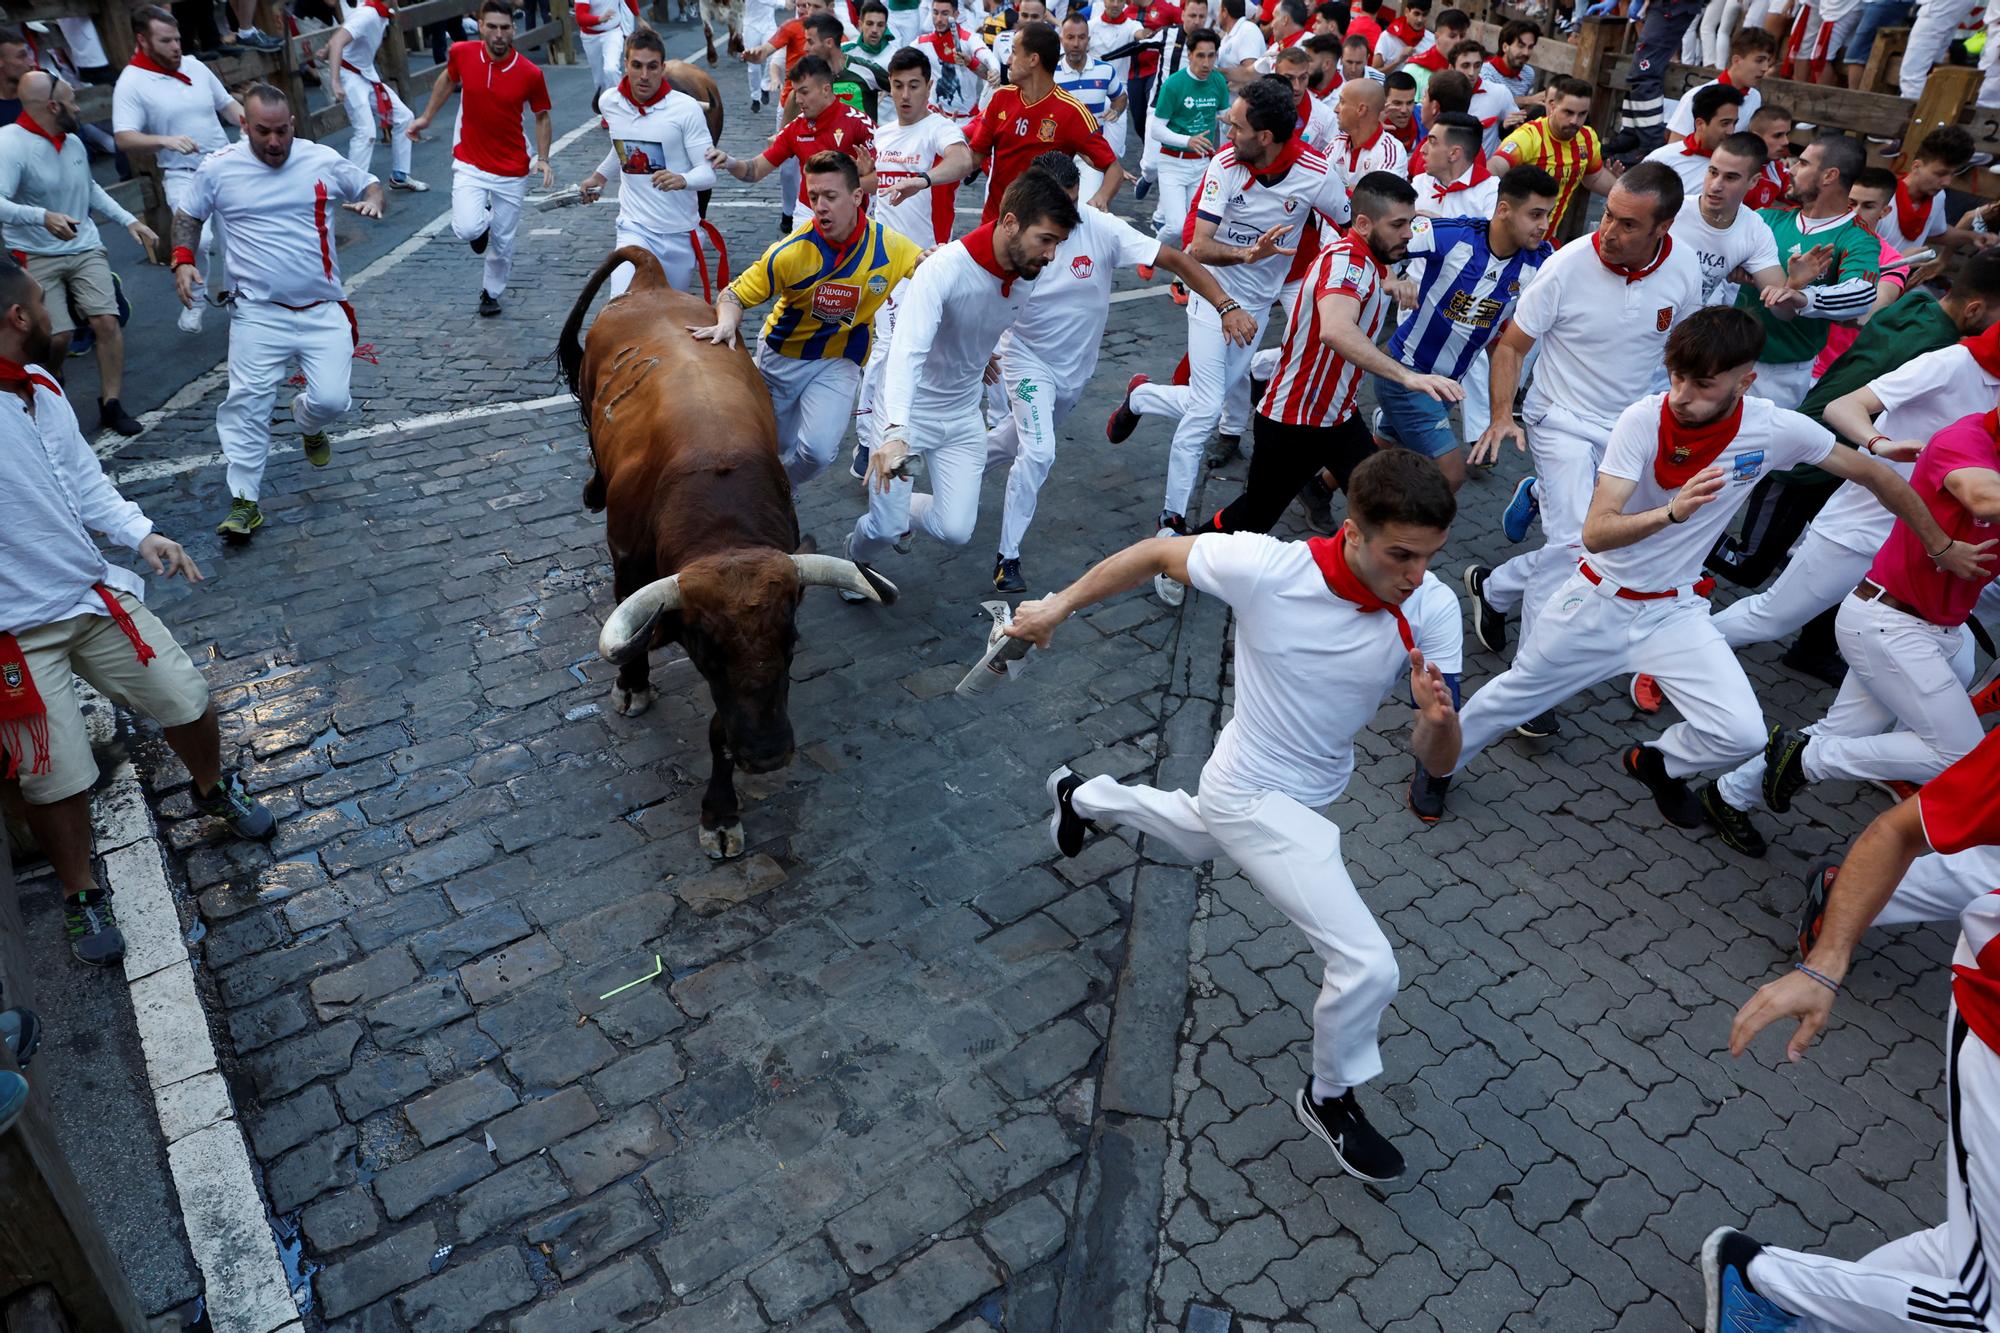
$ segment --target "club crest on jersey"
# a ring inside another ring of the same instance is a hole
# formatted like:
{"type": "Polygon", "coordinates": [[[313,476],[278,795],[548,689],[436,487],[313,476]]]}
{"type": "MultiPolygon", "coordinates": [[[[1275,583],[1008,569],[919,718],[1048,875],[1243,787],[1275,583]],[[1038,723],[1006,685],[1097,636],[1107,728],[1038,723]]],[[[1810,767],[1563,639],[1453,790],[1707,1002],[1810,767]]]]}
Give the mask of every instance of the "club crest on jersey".
{"type": "Polygon", "coordinates": [[[1751,450],[1738,455],[1733,462],[1732,480],[1740,482],[1754,480],[1760,474],[1765,454],[1763,450],[1751,450]]]}
{"type": "Polygon", "coordinates": [[[1298,200],[1292,197],[1288,197],[1283,200],[1283,208],[1286,213],[1289,214],[1295,211],[1298,204],[1298,200]]]}
{"type": "Polygon", "coordinates": [[[886,277],[878,273],[869,278],[867,285],[870,292],[877,295],[881,295],[886,291],[887,283],[886,277]]]}
{"type": "Polygon", "coordinates": [[[1043,142],[1053,142],[1056,138],[1058,127],[1056,120],[1052,118],[1044,118],[1040,123],[1038,129],[1038,139],[1043,142]]]}
{"type": "Polygon", "coordinates": [[[1669,332],[1672,322],[1673,311],[1671,307],[1662,307],[1656,311],[1656,330],[1661,333],[1669,332]]]}
{"type": "Polygon", "coordinates": [[[18,690],[22,685],[24,677],[23,670],[19,663],[10,662],[0,666],[0,681],[8,690],[18,690]]]}

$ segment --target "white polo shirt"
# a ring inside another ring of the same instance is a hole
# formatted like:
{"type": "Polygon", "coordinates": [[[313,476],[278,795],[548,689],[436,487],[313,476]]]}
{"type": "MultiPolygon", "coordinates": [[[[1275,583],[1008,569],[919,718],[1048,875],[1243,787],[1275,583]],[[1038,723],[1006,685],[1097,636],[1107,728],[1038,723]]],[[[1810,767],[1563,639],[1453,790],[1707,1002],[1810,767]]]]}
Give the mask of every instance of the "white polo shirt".
{"type": "Polygon", "coordinates": [[[1002,335],[1025,307],[1034,284],[1018,277],[1003,277],[992,269],[992,224],[986,224],[928,256],[896,293],[897,317],[883,375],[885,431],[928,418],[979,410],[985,369],[1002,335]],[[969,246],[981,248],[977,259],[969,246]]]}
{"type": "Polygon", "coordinates": [[[927,249],[949,240],[955,223],[954,208],[955,191],[950,187],[932,188],[901,202],[890,202],[885,191],[890,184],[934,168],[952,145],[966,143],[964,133],[949,117],[932,110],[916,123],[905,127],[893,116],[875,130],[874,149],[878,191],[871,203],[877,218],[885,225],[927,249]]]}
{"type": "MultiPolygon", "coordinates": [[[[1706,87],[1713,86],[1721,80],[1717,79],[1708,81],[1690,88],[1681,96],[1667,122],[1667,131],[1684,137],[1693,133],[1693,118],[1692,105],[1695,95],[1706,87]]],[[[1744,99],[1740,106],[1737,123],[1740,128],[1746,128],[1762,102],[1761,92],[1757,88],[1744,89],[1744,99]]]]}
{"type": "Polygon", "coordinates": [[[1477,86],[1467,111],[1481,122],[1483,133],[1482,152],[1489,157],[1497,153],[1505,119],[1519,108],[1512,91],[1496,79],[1484,76],[1477,86]]]}
{"type": "Polygon", "coordinates": [[[1384,127],[1379,127],[1371,141],[1357,142],[1345,133],[1337,132],[1326,154],[1346,173],[1349,191],[1363,176],[1378,170],[1408,179],[1410,163],[1408,150],[1384,127]]]}
{"type": "Polygon", "coordinates": [[[1558,249],[1523,291],[1514,318],[1520,329],[1537,340],[1540,355],[1525,407],[1531,417],[1552,406],[1608,428],[1630,403],[1633,386],[1648,384],[1661,361],[1670,329],[1702,307],[1702,271],[1686,247],[1664,237],[1665,255],[1657,255],[1645,275],[1631,281],[1601,262],[1591,233],[1558,249]]]}
{"type": "Polygon", "coordinates": [[[1086,204],[1079,206],[1079,222],[1032,285],[1032,295],[1013,326],[1004,333],[998,345],[1004,363],[1025,355],[1046,368],[1061,389],[1080,390],[1092,376],[1109,314],[1109,298],[1118,270],[1155,263],[1161,247],[1157,237],[1141,232],[1117,216],[1086,204]]]}
{"type": "Polygon", "coordinates": [[[1426,173],[1414,177],[1411,183],[1417,194],[1418,214],[1442,219],[1461,218],[1490,219],[1498,202],[1499,177],[1488,175],[1476,184],[1470,184],[1461,189],[1453,189],[1426,173]]]}
{"type": "Polygon", "coordinates": [[[201,221],[219,216],[228,231],[229,274],[240,299],[298,306],[344,299],[333,224],[340,203],[358,200],[377,179],[326,145],[296,139],[284,166],[273,169],[253,155],[246,141],[203,159],[181,211],[201,221]]]}
{"type": "MultiPolygon", "coordinates": [[[[1964,346],[1955,344],[1919,356],[1868,384],[1885,407],[1875,422],[1875,431],[1895,441],[1928,440],[1939,431],[1964,417],[1992,410],[2000,398],[2000,379],[1987,373],[1964,346]]],[[[1872,557],[1887,540],[1895,519],[1870,492],[1850,480],[1839,488],[1811,523],[1811,531],[1852,551],[1872,557]]],[[[1882,460],[1907,480],[1915,468],[1915,461],[1882,460]]]]}
{"type": "Polygon", "coordinates": [[[697,192],[715,186],[715,172],[704,156],[713,145],[703,108],[689,96],[671,89],[651,105],[641,109],[615,88],[601,94],[599,106],[602,122],[611,137],[611,150],[598,168],[600,175],[620,181],[619,206],[621,218],[656,235],[677,237],[694,229],[699,221],[697,192]],[[663,192],[651,186],[651,173],[666,169],[687,178],[685,189],[663,192]]]}
{"type": "Polygon", "coordinates": [[[1696,258],[1702,271],[1703,299],[1708,306],[1734,303],[1736,285],[1725,280],[1728,274],[1740,267],[1750,274],[1780,265],[1775,239],[1768,224],[1751,209],[1740,207],[1727,229],[1716,229],[1703,217],[1698,197],[1687,198],[1669,233],[1696,258]]]}
{"type": "MultiPolygon", "coordinates": [[[[1265,232],[1278,227],[1286,228],[1282,244],[1289,249],[1298,246],[1303,223],[1317,213],[1343,226],[1351,216],[1349,184],[1342,171],[1327,158],[1304,144],[1276,182],[1268,185],[1237,160],[1233,145],[1226,145],[1209,160],[1192,208],[1198,218],[1215,223],[1215,238],[1220,245],[1252,247],[1265,232]]],[[[1275,253],[1254,263],[1217,266],[1214,275],[1228,295],[1252,312],[1267,309],[1283,287],[1293,256],[1275,253]]]]}
{"type": "Polygon", "coordinates": [[[1256,23],[1247,18],[1239,20],[1222,38],[1215,69],[1221,71],[1235,68],[1246,61],[1254,62],[1261,58],[1268,47],[1263,33],[1256,23]]]}
{"type": "Polygon", "coordinates": [[[340,26],[349,34],[349,40],[342,53],[343,64],[353,66],[353,71],[372,84],[382,82],[374,64],[387,28],[386,19],[366,3],[356,5],[340,26]]]}
{"type": "MultiPolygon", "coordinates": [[[[1202,773],[1203,786],[1216,782],[1241,790],[1282,792],[1310,808],[1324,806],[1340,796],[1353,772],[1353,738],[1409,675],[1408,652],[1396,617],[1387,611],[1363,612],[1331,590],[1306,544],[1253,533],[1204,533],[1195,540],[1187,558],[1191,585],[1227,602],[1235,613],[1235,706],[1202,773]]],[[[1444,669],[1452,651],[1433,615],[1415,619],[1404,616],[1415,645],[1444,669]]]]}
{"type": "MultiPolygon", "coordinates": [[[[1638,591],[1662,591],[1691,584],[1701,577],[1706,556],[1759,480],[1772,472],[1823,461],[1836,445],[1832,433],[1808,418],[1758,397],[1745,397],[1741,422],[1735,435],[1710,466],[1722,468],[1727,482],[1721,495],[1686,518],[1623,548],[1586,554],[1585,559],[1603,578],[1638,591]]],[[[1626,408],[1613,427],[1598,473],[1637,483],[1622,512],[1633,515],[1663,506],[1682,488],[1661,486],[1653,471],[1660,444],[1660,417],[1665,394],[1648,394],[1626,408]]]]}
{"type": "Polygon", "coordinates": [[[229,93],[213,73],[195,57],[183,56],[176,74],[156,73],[128,65],[117,78],[112,101],[112,131],[189,137],[198,145],[195,154],[184,154],[162,149],[155,155],[162,170],[193,169],[206,154],[228,147],[229,141],[218,115],[231,101],[229,93]]]}
{"type": "Polygon", "coordinates": [[[1669,143],[1647,154],[1644,160],[1665,165],[1681,179],[1686,196],[1690,198],[1700,192],[1705,185],[1706,173],[1711,158],[1709,154],[1693,153],[1688,151],[1689,140],[1669,143]]]}

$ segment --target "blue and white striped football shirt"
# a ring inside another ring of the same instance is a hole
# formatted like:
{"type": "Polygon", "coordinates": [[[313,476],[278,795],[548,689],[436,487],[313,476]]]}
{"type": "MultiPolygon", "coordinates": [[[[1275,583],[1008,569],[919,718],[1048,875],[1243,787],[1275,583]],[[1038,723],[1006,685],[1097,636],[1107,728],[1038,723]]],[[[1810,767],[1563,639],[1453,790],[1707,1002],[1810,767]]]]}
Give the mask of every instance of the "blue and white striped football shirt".
{"type": "Polygon", "coordinates": [[[1088,59],[1082,69],[1075,69],[1066,58],[1059,62],[1054,75],[1054,84],[1067,92],[1101,122],[1109,110],[1112,99],[1126,92],[1124,82],[1113,65],[1094,58],[1088,59]]]}
{"type": "Polygon", "coordinates": [[[1419,216],[1413,222],[1408,258],[1422,261],[1418,305],[1401,320],[1389,343],[1389,353],[1410,368],[1462,381],[1475,357],[1493,337],[1512,310],[1518,295],[1554,251],[1547,240],[1533,250],[1521,250],[1503,259],[1493,256],[1488,245],[1488,220],[1467,218],[1444,219],[1419,216]]]}

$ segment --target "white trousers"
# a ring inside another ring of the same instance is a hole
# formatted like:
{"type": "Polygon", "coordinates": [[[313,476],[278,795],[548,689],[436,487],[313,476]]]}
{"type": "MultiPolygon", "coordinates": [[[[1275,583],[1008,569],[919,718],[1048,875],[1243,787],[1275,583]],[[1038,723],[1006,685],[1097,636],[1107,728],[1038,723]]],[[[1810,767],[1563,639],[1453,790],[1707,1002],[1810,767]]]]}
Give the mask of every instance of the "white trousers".
{"type": "Polygon", "coordinates": [[[306,376],[306,388],[292,399],[292,412],[303,433],[322,431],[349,409],[353,330],[340,303],[326,301],[298,312],[269,302],[243,300],[236,305],[230,327],[228,356],[229,392],[217,411],[217,433],[226,462],[227,480],[231,496],[257,501],[270,445],[270,420],[278,389],[295,361],[306,376]]]}
{"type": "MultiPolygon", "coordinates": [[[[791,220],[799,206],[801,183],[800,166],[797,157],[789,154],[779,166],[776,173],[779,184],[781,216],[791,220]]],[[[774,118],[779,129],[783,129],[786,119],[782,102],[774,102],[774,118]]]]}
{"type": "Polygon", "coordinates": [[[856,443],[871,453],[880,438],[884,412],[883,381],[888,353],[892,340],[896,311],[896,302],[892,293],[876,310],[869,354],[863,370],[855,416],[856,443]]]}
{"type": "Polygon", "coordinates": [[[1712,624],[1706,599],[1686,588],[1675,598],[1641,601],[1618,598],[1611,583],[1592,584],[1579,571],[1563,583],[1523,639],[1510,668],[1475,692],[1462,710],[1459,769],[1506,731],[1604,680],[1636,672],[1652,675],[1683,718],[1650,744],[1662,754],[1668,774],[1678,777],[1737,764],[1763,746],[1767,735],[1759,703],[1735,656],[1712,624]]]}
{"type": "MultiPolygon", "coordinates": [[[[629,245],[644,248],[659,258],[669,284],[677,290],[712,301],[720,266],[720,256],[710,251],[698,229],[676,235],[657,232],[637,225],[621,214],[615,228],[614,249],[629,245]]],[[[634,275],[632,264],[621,264],[610,279],[610,296],[622,295],[628,288],[634,275]]],[[[651,188],[642,185],[628,188],[651,188]]]]}
{"type": "Polygon", "coordinates": [[[1742,0],[1710,0],[1697,23],[1700,48],[1700,59],[1683,63],[1707,65],[1719,69],[1725,66],[1729,41],[1738,30],[1743,8],[1742,0]]]}
{"type": "Polygon", "coordinates": [[[1187,215],[1208,163],[1206,158],[1181,158],[1162,152],[1157,160],[1158,202],[1159,225],[1156,234],[1163,243],[1180,248],[1182,234],[1187,215]]]}
{"type": "Polygon", "coordinates": [[[1955,1003],[1948,1016],[1945,1047],[1949,1130],[1942,1154],[1946,1167],[1946,1222],[1880,1246],[1858,1261],[1844,1261],[1768,1246],[1748,1266],[1749,1279],[1758,1291],[1785,1310],[1802,1317],[1791,1333],[1933,1333],[1942,1328],[2000,1331],[2000,1304],[1994,1301],[1987,1251],[2000,1235],[2000,1058],[1962,1024],[1955,1003]]]}
{"type": "Polygon", "coordinates": [[[1914,101],[1920,97],[1931,69],[1945,57],[1957,29],[1970,18],[1977,0],[1922,0],[1910,27],[1900,70],[1900,96],[1914,101]]]}
{"type": "Polygon", "coordinates": [[[1764,398],[1787,410],[1796,410],[1813,385],[1812,359],[1783,363],[1758,362],[1755,367],[1757,378],[1749,390],[1753,395],[1764,398]]]}
{"type": "Polygon", "coordinates": [[[1022,540],[1034,517],[1038,494],[1054,463],[1058,429],[1081,395],[1081,390],[1068,388],[1035,357],[1016,349],[1003,358],[1003,380],[1008,411],[986,435],[985,469],[989,471],[1004,464],[1009,466],[998,552],[1003,558],[1019,558],[1022,540]]]}
{"type": "Polygon", "coordinates": [[[918,6],[905,10],[890,8],[888,12],[888,25],[898,47],[915,46],[925,29],[928,10],[924,7],[918,6]]]}
{"type": "Polygon", "coordinates": [[[622,77],[623,52],[626,35],[620,28],[614,27],[600,33],[579,33],[585,63],[592,71],[595,87],[598,92],[616,87],[622,77]]]}
{"type": "Polygon", "coordinates": [[[1739,599],[1715,615],[1715,625],[1732,648],[1777,640],[1795,631],[1852,592],[1873,563],[1874,555],[1856,552],[1824,536],[1810,525],[1773,582],[1756,594],[1739,599]]]}
{"type": "Polygon", "coordinates": [[[1556,590],[1575,575],[1577,561],[1582,557],[1581,530],[1594,488],[1598,464],[1610,432],[1610,423],[1597,423],[1559,408],[1530,408],[1524,422],[1534,467],[1544,545],[1503,562],[1486,580],[1485,596],[1489,603],[1503,612],[1520,608],[1523,643],[1532,633],[1537,619],[1556,590]]]}
{"type": "Polygon", "coordinates": [[[1073,792],[1072,805],[1084,819],[1123,825],[1162,839],[1192,860],[1205,861],[1227,856],[1266,899],[1304,932],[1323,966],[1321,986],[1313,1011],[1313,1074],[1324,1083],[1353,1087],[1383,1071],[1378,1043],[1379,1023],[1399,987],[1399,972],[1392,949],[1345,868],[1340,855],[1340,830],[1333,822],[1282,793],[1241,791],[1203,774],[1198,796],[1118,783],[1107,776],[1092,777],[1073,792]]]}
{"type": "Polygon", "coordinates": [[[970,540],[976,520],[986,449],[986,429],[978,394],[949,406],[918,401],[908,435],[912,455],[924,456],[931,489],[929,494],[917,494],[911,480],[896,481],[886,494],[869,487],[869,508],[856,523],[853,535],[853,557],[864,561],[876,559],[906,532],[920,532],[948,545],[962,545],[970,540]]]}
{"type": "Polygon", "coordinates": [[[1178,418],[1169,454],[1162,509],[1185,517],[1202,467],[1206,442],[1222,418],[1225,400],[1235,394],[1247,395],[1248,376],[1256,340],[1261,339],[1268,310],[1250,311],[1257,322],[1256,335],[1249,346],[1237,346],[1224,338],[1219,317],[1205,300],[1191,298],[1187,309],[1189,382],[1186,386],[1147,384],[1132,393],[1132,409],[1142,415],[1163,415],[1178,418]]]}
{"type": "MultiPolygon", "coordinates": [[[[765,44],[774,34],[778,25],[773,6],[760,0],[745,0],[741,23],[741,32],[746,51],[765,44]]],[[[753,97],[760,96],[766,89],[768,81],[768,62],[744,62],[749,90],[753,97]]]]}
{"type": "MultiPolygon", "coordinates": [[[[371,169],[372,156],[379,134],[375,85],[351,70],[341,69],[340,76],[343,102],[351,129],[346,157],[350,162],[366,171],[371,169]]],[[[392,175],[400,177],[409,174],[412,144],[404,130],[415,117],[393,88],[385,84],[381,88],[387,95],[391,124],[388,139],[392,175]]]]}
{"type": "MultiPolygon", "coordinates": [[[[204,298],[209,278],[213,278],[218,288],[227,289],[226,272],[217,265],[226,266],[226,238],[221,217],[212,213],[202,228],[197,254],[198,263],[208,271],[198,274],[194,289],[195,300],[200,301],[204,298]],[[214,257],[219,246],[223,252],[222,260],[214,257]]],[[[195,173],[193,169],[166,169],[162,173],[163,192],[170,210],[183,209],[193,188],[195,173]]]]}
{"type": "Polygon", "coordinates": [[[2000,886],[2000,846],[1979,846],[1954,854],[1929,854],[1916,858],[1872,924],[1883,927],[1955,921],[1973,901],[2000,886]]]}
{"type": "Polygon", "coordinates": [[[511,271],[518,226],[527,186],[527,177],[502,177],[454,160],[452,195],[452,229],[458,239],[469,242],[484,231],[488,237],[483,270],[482,289],[496,298],[504,294],[511,271]]]}
{"type": "Polygon", "coordinates": [[[1461,438],[1468,449],[1482,436],[1490,423],[1490,368],[1487,351],[1483,348],[1469,365],[1466,376],[1461,382],[1467,394],[1460,404],[1461,422],[1461,438]]]}
{"type": "Polygon", "coordinates": [[[769,390],[777,420],[781,458],[794,489],[830,466],[852,419],[862,368],[844,357],[804,360],[782,355],[760,340],[757,344],[755,360],[769,390]]]}
{"type": "MultiPolygon", "coordinates": [[[[1805,753],[1804,772],[1810,781],[1894,779],[1922,783],[1974,748],[1984,733],[1967,692],[1975,661],[1970,636],[1961,629],[1936,626],[1882,606],[1879,601],[1863,602],[1849,593],[1836,617],[1836,639],[1849,670],[1827,715],[1802,729],[1814,738],[1805,753]]],[[[1742,811],[1761,808],[1765,761],[1760,753],[1717,781],[1720,796],[1742,811]]]]}

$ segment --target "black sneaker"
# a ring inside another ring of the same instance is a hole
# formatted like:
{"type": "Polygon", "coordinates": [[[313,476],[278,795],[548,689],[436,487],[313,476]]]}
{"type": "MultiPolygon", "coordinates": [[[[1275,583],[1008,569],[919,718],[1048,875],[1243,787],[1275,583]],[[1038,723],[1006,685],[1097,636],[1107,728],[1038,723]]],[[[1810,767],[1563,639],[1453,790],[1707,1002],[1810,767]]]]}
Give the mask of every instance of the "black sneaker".
{"type": "Polygon", "coordinates": [[[1484,597],[1483,590],[1492,572],[1491,568],[1482,564],[1475,564],[1467,568],[1463,577],[1464,585],[1472,603],[1472,618],[1476,637],[1487,650],[1496,654],[1503,652],[1506,644],[1507,620],[1506,614],[1491,606],[1484,597]]]}
{"type": "Polygon", "coordinates": [[[1309,1085],[1295,1093],[1294,1108],[1299,1121],[1330,1147],[1342,1169],[1355,1178],[1379,1184],[1402,1176],[1405,1166],[1401,1153],[1370,1124],[1358,1105],[1352,1088],[1338,1098],[1321,1101],[1311,1098],[1309,1085]]]}
{"type": "Polygon", "coordinates": [[[1822,929],[1827,901],[1840,869],[1840,862],[1830,857],[1817,860],[1808,869],[1805,876],[1806,893],[1800,911],[1797,943],[1801,959],[1809,956],[1822,929]]]}
{"type": "Polygon", "coordinates": [[[1830,687],[1837,688],[1843,683],[1847,668],[1846,662],[1837,652],[1830,654],[1815,652],[1796,642],[1779,658],[1780,664],[1791,670],[1812,678],[1830,687]]]}
{"type": "Polygon", "coordinates": [[[1633,745],[1625,751],[1622,758],[1623,766],[1627,774],[1639,780],[1649,788],[1662,815],[1670,823],[1681,828],[1700,828],[1706,822],[1701,804],[1682,779],[1666,774],[1663,757],[1657,749],[1644,745],[1633,745]]]}
{"type": "Polygon", "coordinates": [[[1703,813],[1726,846],[1746,856],[1763,858],[1769,849],[1766,839],[1756,827],[1748,812],[1733,807],[1722,797],[1716,782],[1710,780],[1700,788],[1698,798],[1703,813]]]}
{"type": "Polygon", "coordinates": [[[996,591],[1009,594],[1024,593],[1027,589],[1021,568],[1021,562],[1018,557],[1012,558],[996,555],[996,563],[993,576],[993,585],[996,591]]]}
{"type": "Polygon", "coordinates": [[[476,254],[483,254],[488,247],[489,239],[489,230],[482,230],[479,234],[469,240],[468,244],[472,252],[476,254]]]}
{"type": "Polygon", "coordinates": [[[226,821],[237,836],[252,840],[266,840],[275,833],[275,819],[268,809],[247,792],[238,773],[230,771],[225,773],[215,789],[205,795],[197,791],[193,803],[200,813],[226,821]]]}
{"type": "Polygon", "coordinates": [[[1130,406],[1131,393],[1140,385],[1150,382],[1150,377],[1143,373],[1132,375],[1120,404],[1107,421],[1106,436],[1110,443],[1123,443],[1136,430],[1141,418],[1130,406]]]}
{"type": "Polygon", "coordinates": [[[1298,495],[1307,526],[1315,532],[1324,535],[1331,535],[1337,531],[1339,524],[1331,509],[1331,501],[1335,491],[1316,472],[1304,485],[1298,495]]]}
{"type": "Polygon", "coordinates": [[[137,436],[145,430],[143,424],[127,412],[117,398],[98,400],[100,427],[127,437],[137,436]]]}
{"type": "Polygon", "coordinates": [[[1444,812],[1446,795],[1451,781],[1450,775],[1440,777],[1431,774],[1418,762],[1406,795],[1407,804],[1413,813],[1423,822],[1430,824],[1438,822],[1444,812]]]}
{"type": "Polygon", "coordinates": [[[1240,435],[1223,434],[1218,436],[1213,447],[1206,457],[1206,466],[1212,469],[1223,467],[1234,461],[1242,458],[1240,435]]]}
{"type": "Polygon", "coordinates": [[[499,300],[491,294],[482,289],[478,306],[478,314],[483,317],[491,317],[499,315],[502,310],[499,300]]]}
{"type": "Polygon", "coordinates": [[[1773,725],[1765,751],[1765,769],[1763,788],[1766,805],[1776,813],[1788,813],[1793,798],[1808,782],[1803,770],[1803,757],[1811,738],[1805,733],[1773,725]]]}
{"type": "Polygon", "coordinates": [[[34,1010],[23,1008],[13,1008],[0,1013],[0,1039],[4,1041],[17,1066],[26,1070],[38,1048],[43,1025],[34,1010]]]}
{"type": "Polygon", "coordinates": [[[1089,825],[1075,810],[1072,803],[1073,793],[1085,781],[1064,764],[1050,774],[1045,785],[1053,806],[1049,827],[1051,842],[1063,856],[1073,858],[1081,853],[1089,825]]]}
{"type": "Polygon", "coordinates": [[[778,234],[782,237],[790,236],[795,228],[792,216],[788,215],[781,215],[778,224],[778,234]]]}
{"type": "Polygon", "coordinates": [[[1562,724],[1558,716],[1550,709],[1518,725],[1514,729],[1517,735],[1527,739],[1543,739],[1559,735],[1562,730],[1562,724]]]}
{"type": "Polygon", "coordinates": [[[66,928],[74,956],[80,961],[91,966],[106,967],[120,963],[125,955],[125,943],[116,923],[108,894],[94,889],[64,898],[66,928]]]}

